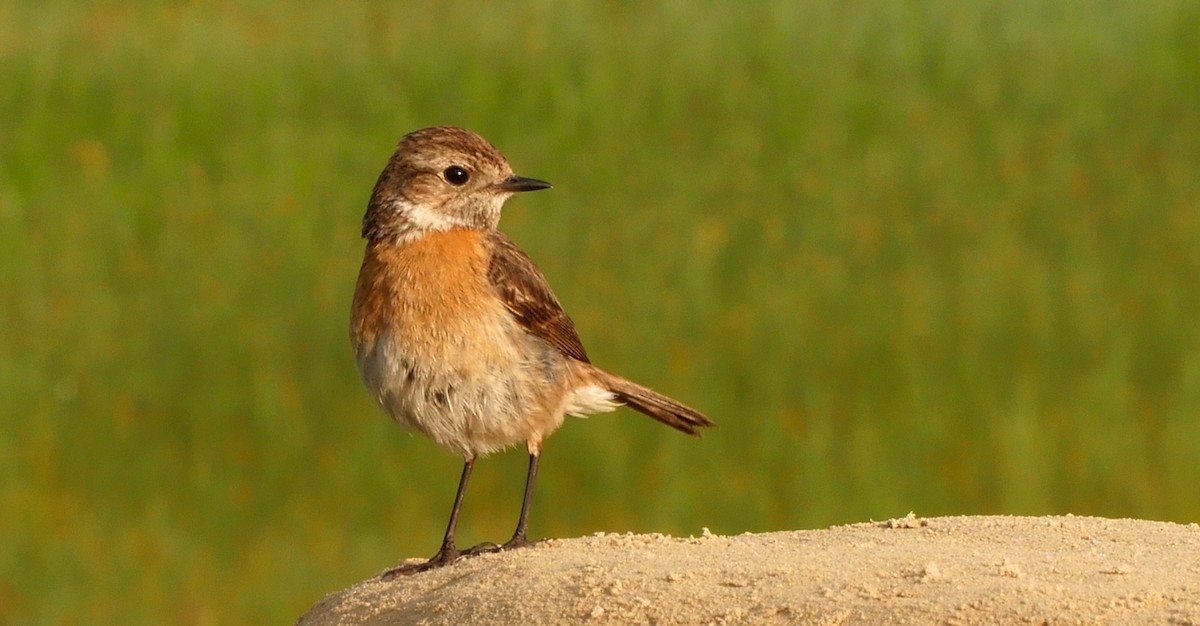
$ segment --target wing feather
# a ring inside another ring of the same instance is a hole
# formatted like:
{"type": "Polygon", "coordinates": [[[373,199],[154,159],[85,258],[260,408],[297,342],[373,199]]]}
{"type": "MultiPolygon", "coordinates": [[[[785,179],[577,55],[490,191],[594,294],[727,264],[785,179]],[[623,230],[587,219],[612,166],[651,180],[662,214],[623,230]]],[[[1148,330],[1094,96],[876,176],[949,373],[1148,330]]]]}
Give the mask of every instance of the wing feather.
{"type": "Polygon", "coordinates": [[[489,282],[519,324],[529,333],[546,341],[566,355],[579,361],[590,362],[584,347],[573,322],[564,311],[544,276],[527,254],[506,236],[498,231],[491,231],[488,242],[491,253],[488,271],[489,282]]]}

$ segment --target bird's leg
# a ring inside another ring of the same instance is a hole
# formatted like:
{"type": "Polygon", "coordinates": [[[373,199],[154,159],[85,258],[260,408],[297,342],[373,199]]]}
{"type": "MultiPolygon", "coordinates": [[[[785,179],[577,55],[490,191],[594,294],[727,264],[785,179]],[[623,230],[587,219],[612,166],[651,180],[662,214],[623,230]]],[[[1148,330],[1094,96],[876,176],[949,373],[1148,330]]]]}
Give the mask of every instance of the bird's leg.
{"type": "Polygon", "coordinates": [[[517,527],[511,539],[501,546],[488,542],[483,543],[464,551],[462,555],[475,555],[513,549],[527,546],[537,543],[527,540],[527,520],[536,476],[539,457],[539,453],[530,451],[530,459],[526,485],[521,510],[517,527]]]}
{"type": "Polygon", "coordinates": [[[488,542],[473,547],[463,552],[464,555],[474,555],[513,549],[535,544],[527,539],[527,520],[537,469],[539,454],[531,452],[526,485],[518,525],[512,538],[501,546],[488,542]]]}
{"type": "Polygon", "coordinates": [[[441,548],[433,557],[423,563],[403,565],[384,572],[381,576],[381,580],[390,580],[399,575],[409,575],[448,565],[458,559],[462,554],[455,545],[455,536],[458,518],[475,459],[471,457],[466,460],[463,469],[448,525],[441,548]]]}
{"type": "Polygon", "coordinates": [[[517,527],[512,538],[501,547],[502,550],[513,549],[533,544],[527,538],[527,520],[538,467],[539,453],[531,451],[527,478],[523,500],[517,527]]]}

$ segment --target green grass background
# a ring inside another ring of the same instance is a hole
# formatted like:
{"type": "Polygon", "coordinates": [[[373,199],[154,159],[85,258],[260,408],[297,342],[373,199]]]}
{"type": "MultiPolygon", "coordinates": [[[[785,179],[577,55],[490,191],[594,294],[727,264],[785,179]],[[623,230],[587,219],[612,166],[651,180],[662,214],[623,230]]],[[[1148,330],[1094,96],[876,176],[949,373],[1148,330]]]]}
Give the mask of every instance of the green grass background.
{"type": "MultiPolygon", "coordinates": [[[[705,409],[721,426],[699,442],[628,411],[570,422],[547,443],[531,528],[538,537],[608,532],[731,533],[817,527],[907,514],[1073,514],[1200,520],[1200,5],[1190,0],[1068,1],[528,3],[28,2],[0,1],[0,623],[288,623],[322,595],[438,546],[461,461],[390,424],[359,384],[347,340],[348,304],[361,253],[358,225],[370,188],[400,135],[418,127],[448,122],[480,131],[508,155],[519,173],[554,181],[556,189],[511,200],[502,225],[539,262],[578,325],[595,361],[705,409]]],[[[507,538],[517,513],[526,459],[515,451],[478,464],[460,530],[462,544],[507,538]]]]}

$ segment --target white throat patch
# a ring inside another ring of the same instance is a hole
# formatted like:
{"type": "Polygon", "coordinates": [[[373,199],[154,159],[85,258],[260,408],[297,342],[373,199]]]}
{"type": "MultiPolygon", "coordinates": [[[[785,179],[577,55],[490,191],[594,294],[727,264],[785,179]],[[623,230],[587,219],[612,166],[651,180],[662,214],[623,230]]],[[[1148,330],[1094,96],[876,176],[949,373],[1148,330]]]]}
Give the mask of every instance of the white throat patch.
{"type": "Polygon", "coordinates": [[[461,225],[453,218],[424,205],[411,203],[405,200],[401,200],[397,203],[400,205],[399,210],[403,212],[416,229],[432,231],[444,231],[461,225]]]}
{"type": "Polygon", "coordinates": [[[400,230],[400,241],[412,241],[429,232],[441,232],[464,226],[460,221],[424,205],[413,203],[403,199],[395,201],[396,210],[404,217],[403,225],[400,230]]]}

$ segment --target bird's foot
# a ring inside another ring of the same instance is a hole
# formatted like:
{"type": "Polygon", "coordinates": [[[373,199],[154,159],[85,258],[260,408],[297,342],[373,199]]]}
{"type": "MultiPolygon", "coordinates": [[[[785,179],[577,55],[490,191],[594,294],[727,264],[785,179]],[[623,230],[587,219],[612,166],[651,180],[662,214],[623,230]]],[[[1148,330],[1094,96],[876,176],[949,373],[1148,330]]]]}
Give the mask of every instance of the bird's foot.
{"type": "Polygon", "coordinates": [[[513,537],[507,542],[500,547],[500,551],[508,551],[535,545],[541,541],[537,540],[530,540],[522,533],[513,537]]]}
{"type": "Polygon", "coordinates": [[[534,540],[525,536],[523,532],[518,532],[518,534],[512,536],[509,541],[504,542],[504,546],[500,546],[500,550],[504,552],[508,552],[508,550],[514,550],[518,548],[526,548],[541,543],[541,540],[534,540]]]}
{"type": "Polygon", "coordinates": [[[540,541],[527,539],[524,535],[514,537],[502,545],[489,542],[484,542],[462,551],[452,546],[443,546],[440,551],[426,562],[409,563],[387,570],[380,575],[381,581],[389,581],[401,576],[406,576],[446,566],[464,557],[507,551],[534,545],[540,541]]]}
{"type": "Polygon", "coordinates": [[[446,566],[452,563],[465,554],[461,552],[452,545],[443,545],[439,552],[427,561],[418,563],[405,564],[386,571],[379,576],[382,581],[389,581],[399,576],[406,576],[446,566]]]}
{"type": "Polygon", "coordinates": [[[500,551],[503,547],[491,542],[484,542],[463,551],[463,556],[475,556],[481,554],[493,553],[500,551]]]}
{"type": "Polygon", "coordinates": [[[535,545],[538,541],[527,539],[524,535],[514,537],[502,545],[498,545],[491,542],[485,542],[472,547],[462,552],[462,556],[471,556],[508,551],[524,547],[535,545]]]}

